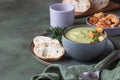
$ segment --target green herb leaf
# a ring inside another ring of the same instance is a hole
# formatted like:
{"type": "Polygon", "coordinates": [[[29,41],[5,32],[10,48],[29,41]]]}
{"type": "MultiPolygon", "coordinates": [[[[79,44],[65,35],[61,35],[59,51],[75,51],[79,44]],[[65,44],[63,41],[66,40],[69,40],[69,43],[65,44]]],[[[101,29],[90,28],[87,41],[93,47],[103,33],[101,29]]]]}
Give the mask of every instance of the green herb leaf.
{"type": "Polygon", "coordinates": [[[53,39],[58,39],[61,43],[62,41],[62,34],[64,30],[66,27],[62,29],[63,28],[58,27],[52,28],[54,27],[49,27],[51,28],[47,29],[47,33],[48,31],[51,35],[53,39]]]}
{"type": "Polygon", "coordinates": [[[98,37],[94,37],[94,41],[97,42],[99,41],[98,37]]]}

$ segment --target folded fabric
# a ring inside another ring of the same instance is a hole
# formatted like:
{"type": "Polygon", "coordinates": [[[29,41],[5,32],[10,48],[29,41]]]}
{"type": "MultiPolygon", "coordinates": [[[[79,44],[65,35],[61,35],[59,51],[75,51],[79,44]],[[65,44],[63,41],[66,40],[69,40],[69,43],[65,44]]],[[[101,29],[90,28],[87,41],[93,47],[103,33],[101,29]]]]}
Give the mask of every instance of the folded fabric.
{"type": "MultiPolygon", "coordinates": [[[[117,54],[120,53],[120,50],[116,50],[111,53],[111,54],[101,61],[99,63],[91,65],[81,65],[67,66],[56,64],[52,64],[47,67],[42,74],[35,75],[31,80],[80,80],[79,78],[79,74],[87,71],[94,71],[98,68],[104,64],[105,64],[110,60],[117,54]]],[[[117,61],[116,61],[110,65],[108,66],[110,67],[105,68],[101,73],[101,80],[120,80],[120,59],[117,61]]]]}

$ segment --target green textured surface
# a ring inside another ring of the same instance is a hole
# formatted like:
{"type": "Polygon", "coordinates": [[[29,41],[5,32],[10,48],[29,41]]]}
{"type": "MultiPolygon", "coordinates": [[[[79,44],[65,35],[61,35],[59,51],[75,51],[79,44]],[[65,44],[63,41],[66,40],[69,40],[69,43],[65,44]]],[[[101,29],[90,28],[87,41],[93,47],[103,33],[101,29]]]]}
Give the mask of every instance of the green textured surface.
{"type": "Polygon", "coordinates": [[[34,75],[42,72],[46,67],[47,66],[43,64],[36,60],[31,54],[30,48],[30,44],[33,38],[38,35],[47,28],[49,27],[49,5],[56,1],[54,0],[50,0],[52,1],[46,0],[4,0],[2,1],[0,0],[0,80],[30,80],[30,78],[34,75]]]}
{"type": "MultiPolygon", "coordinates": [[[[35,59],[32,55],[29,46],[30,48],[30,44],[33,38],[38,35],[49,27],[49,5],[53,4],[54,2],[58,2],[58,0],[0,0],[0,80],[30,80],[30,79],[32,76],[42,72],[46,67],[48,65],[43,64],[35,59]]],[[[85,23],[85,18],[80,18],[75,20],[75,23],[79,24],[80,23],[85,23]]],[[[119,15],[120,11],[118,10],[114,11],[111,12],[118,14],[119,15]]]]}

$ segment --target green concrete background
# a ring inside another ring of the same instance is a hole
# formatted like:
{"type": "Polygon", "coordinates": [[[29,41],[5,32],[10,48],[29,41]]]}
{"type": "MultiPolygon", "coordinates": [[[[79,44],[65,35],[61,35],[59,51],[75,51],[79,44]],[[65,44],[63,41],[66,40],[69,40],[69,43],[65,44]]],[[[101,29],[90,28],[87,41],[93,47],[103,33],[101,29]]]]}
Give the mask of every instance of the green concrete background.
{"type": "MultiPolygon", "coordinates": [[[[32,76],[40,73],[48,66],[38,61],[33,57],[29,47],[30,47],[30,44],[33,38],[50,27],[49,22],[49,6],[54,3],[56,2],[60,2],[60,0],[0,0],[0,80],[30,80],[32,76]]],[[[85,23],[85,18],[87,17],[82,17],[84,18],[79,18],[75,20],[75,24],[80,24],[85,23]]],[[[116,13],[114,14],[120,15],[120,10],[116,10],[114,11],[109,11],[112,13],[116,13]]]]}

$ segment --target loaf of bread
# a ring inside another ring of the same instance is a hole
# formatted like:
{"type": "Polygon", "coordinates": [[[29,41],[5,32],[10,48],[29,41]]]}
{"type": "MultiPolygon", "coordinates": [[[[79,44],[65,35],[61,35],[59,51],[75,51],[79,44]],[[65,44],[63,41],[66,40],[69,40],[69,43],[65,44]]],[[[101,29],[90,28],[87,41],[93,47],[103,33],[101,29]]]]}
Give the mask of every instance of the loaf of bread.
{"type": "Polygon", "coordinates": [[[75,12],[86,12],[91,6],[90,1],[88,0],[63,0],[62,2],[66,4],[70,4],[74,6],[75,8],[75,12]]]}
{"type": "Polygon", "coordinates": [[[93,9],[97,10],[102,9],[108,6],[110,1],[111,0],[62,0],[62,2],[66,4],[70,4],[74,6],[75,8],[75,12],[85,12],[89,10],[89,9],[93,9]]]}
{"type": "Polygon", "coordinates": [[[108,6],[110,1],[111,0],[90,0],[92,7],[91,5],[92,9],[102,9],[108,6]]]}
{"type": "Polygon", "coordinates": [[[62,58],[64,54],[64,48],[60,45],[59,41],[55,39],[51,39],[50,37],[40,36],[36,36],[33,40],[34,47],[33,50],[34,54],[41,59],[47,61],[56,61],[62,58]]]}

